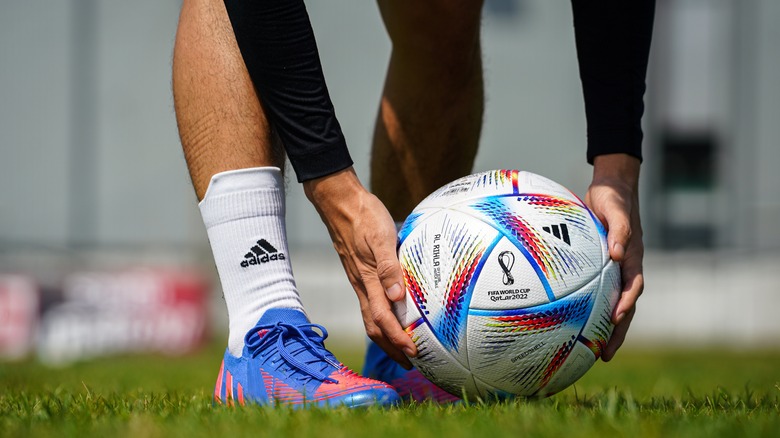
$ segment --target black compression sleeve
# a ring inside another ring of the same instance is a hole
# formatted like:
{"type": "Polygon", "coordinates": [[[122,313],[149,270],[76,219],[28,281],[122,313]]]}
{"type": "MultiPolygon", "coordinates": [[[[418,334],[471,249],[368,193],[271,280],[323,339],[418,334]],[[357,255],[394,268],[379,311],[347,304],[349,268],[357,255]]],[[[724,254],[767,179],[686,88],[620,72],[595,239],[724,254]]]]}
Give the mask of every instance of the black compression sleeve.
{"type": "Polygon", "coordinates": [[[270,122],[278,132],[293,167],[300,182],[327,175],[351,166],[352,162],[327,89],[311,24],[303,0],[224,0],[241,53],[247,68],[270,122]]]}
{"type": "Polygon", "coordinates": [[[643,97],[656,0],[572,0],[577,51],[586,110],[588,143],[587,158],[590,164],[596,156],[613,153],[626,153],[642,159],[641,147],[642,139],[641,119],[644,111],[643,97]]]}

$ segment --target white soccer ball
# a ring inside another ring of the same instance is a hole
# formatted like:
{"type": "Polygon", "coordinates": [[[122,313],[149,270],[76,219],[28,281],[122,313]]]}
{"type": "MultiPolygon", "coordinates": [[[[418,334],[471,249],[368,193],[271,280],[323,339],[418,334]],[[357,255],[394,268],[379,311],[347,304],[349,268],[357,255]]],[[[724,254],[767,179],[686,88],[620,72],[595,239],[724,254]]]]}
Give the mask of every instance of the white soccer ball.
{"type": "Polygon", "coordinates": [[[612,333],[611,313],[619,298],[621,285],[619,265],[609,259],[605,228],[577,196],[557,183],[533,173],[514,170],[494,170],[464,177],[442,187],[421,202],[407,219],[399,233],[399,256],[406,284],[406,298],[393,306],[396,315],[417,346],[419,355],[411,361],[431,381],[454,395],[485,399],[518,396],[549,396],[562,390],[581,377],[599,357],[612,333]]]}

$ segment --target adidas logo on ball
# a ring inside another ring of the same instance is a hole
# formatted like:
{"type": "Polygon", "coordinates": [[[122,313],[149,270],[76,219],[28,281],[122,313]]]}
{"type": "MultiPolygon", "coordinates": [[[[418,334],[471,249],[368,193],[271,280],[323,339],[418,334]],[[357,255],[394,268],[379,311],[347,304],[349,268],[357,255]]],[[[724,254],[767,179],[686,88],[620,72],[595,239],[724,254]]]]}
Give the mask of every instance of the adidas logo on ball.
{"type": "Polygon", "coordinates": [[[285,259],[285,255],[279,251],[267,241],[264,239],[260,239],[256,243],[244,257],[246,259],[240,262],[241,267],[246,268],[252,265],[256,265],[273,261],[285,259]]]}

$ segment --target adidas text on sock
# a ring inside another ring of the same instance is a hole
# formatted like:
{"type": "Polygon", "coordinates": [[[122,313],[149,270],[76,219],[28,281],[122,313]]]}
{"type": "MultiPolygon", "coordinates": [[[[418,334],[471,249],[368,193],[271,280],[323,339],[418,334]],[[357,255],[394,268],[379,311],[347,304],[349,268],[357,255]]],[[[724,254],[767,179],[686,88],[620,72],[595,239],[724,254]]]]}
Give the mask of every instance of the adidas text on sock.
{"type": "Polygon", "coordinates": [[[280,170],[274,167],[261,167],[222,172],[213,176],[204,198],[199,204],[222,287],[228,311],[229,327],[228,349],[235,356],[241,356],[245,335],[257,322],[266,310],[272,308],[287,308],[303,310],[294,279],[288,251],[285,224],[285,204],[283,180],[280,170]]]}

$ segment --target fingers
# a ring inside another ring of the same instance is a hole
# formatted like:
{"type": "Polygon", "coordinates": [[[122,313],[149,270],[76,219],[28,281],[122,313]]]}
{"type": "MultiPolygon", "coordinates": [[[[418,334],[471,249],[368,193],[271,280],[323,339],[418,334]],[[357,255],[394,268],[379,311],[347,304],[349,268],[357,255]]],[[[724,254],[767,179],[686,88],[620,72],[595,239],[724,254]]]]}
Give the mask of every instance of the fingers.
{"type": "Polygon", "coordinates": [[[369,297],[365,284],[359,280],[360,276],[349,275],[350,281],[357,294],[367,336],[378,345],[394,360],[408,370],[413,366],[401,348],[407,347],[403,341],[408,341],[411,345],[410,356],[416,355],[416,347],[407,334],[400,326],[391,310],[387,299],[376,284],[374,290],[373,299],[369,297]],[[393,329],[389,321],[395,321],[399,332],[393,329]],[[387,327],[390,324],[390,337],[382,327],[387,327]],[[385,302],[385,307],[381,306],[377,301],[385,302]],[[382,328],[376,323],[375,319],[381,323],[382,328]],[[392,319],[387,318],[388,313],[392,319]],[[402,344],[399,348],[396,344],[402,344]]]}
{"type": "Polygon", "coordinates": [[[402,351],[395,347],[391,341],[387,338],[383,332],[373,321],[371,315],[370,305],[368,299],[363,299],[361,302],[361,312],[363,316],[367,336],[388,354],[388,356],[397,362],[406,369],[411,369],[413,366],[407,357],[402,351]]]}
{"type": "Polygon", "coordinates": [[[416,347],[414,343],[406,332],[401,326],[391,308],[390,303],[387,299],[381,284],[370,276],[364,278],[364,283],[368,296],[370,314],[371,320],[381,331],[384,337],[395,349],[403,351],[407,356],[414,357],[417,353],[416,347]]]}
{"type": "Polygon", "coordinates": [[[608,230],[608,246],[611,259],[616,261],[621,262],[625,259],[627,247],[631,238],[632,232],[630,216],[630,210],[625,201],[619,197],[615,196],[605,201],[606,203],[600,210],[606,222],[606,226],[608,230]]]}
{"type": "Polygon", "coordinates": [[[623,282],[623,288],[620,299],[613,312],[612,321],[616,325],[612,335],[602,355],[602,360],[606,362],[611,360],[623,343],[636,311],[636,304],[644,289],[644,280],[641,263],[643,250],[641,244],[636,243],[628,247],[630,248],[621,267],[623,282]]]}
{"type": "Polygon", "coordinates": [[[404,297],[403,278],[398,260],[395,254],[394,249],[388,252],[386,247],[375,252],[377,263],[376,273],[380,283],[383,288],[388,299],[392,301],[401,301],[404,297]]]}
{"type": "MultiPolygon", "coordinates": [[[[396,252],[396,246],[397,238],[395,225],[389,215],[384,215],[376,221],[374,231],[366,234],[362,243],[358,245],[358,253],[362,255],[363,262],[369,266],[373,264],[375,268],[375,274],[388,299],[392,301],[399,301],[404,298],[404,283],[401,269],[396,252]]],[[[379,204],[376,209],[384,209],[383,205],[379,204]]]]}
{"type": "Polygon", "coordinates": [[[613,312],[612,320],[614,324],[620,324],[625,318],[628,312],[634,309],[637,301],[643,292],[644,288],[644,279],[643,274],[639,273],[627,274],[625,269],[623,269],[623,280],[624,284],[620,299],[613,312]]]}
{"type": "Polygon", "coordinates": [[[369,273],[359,274],[350,260],[342,256],[342,261],[351,284],[357,295],[367,336],[378,345],[393,359],[407,369],[412,369],[412,364],[401,349],[407,347],[411,356],[416,355],[416,347],[407,334],[400,326],[390,308],[390,304],[381,289],[381,285],[376,280],[368,282],[373,292],[370,298],[364,278],[371,278],[369,273]],[[388,336],[382,327],[387,327],[392,335],[388,336]],[[395,321],[395,328],[390,322],[395,321]],[[376,323],[381,322],[381,326],[376,323]],[[403,342],[407,341],[410,345],[403,342]]]}
{"type": "Polygon", "coordinates": [[[388,355],[390,357],[406,369],[411,369],[413,366],[405,353],[398,349],[384,334],[381,329],[371,323],[366,325],[366,331],[369,338],[383,349],[388,355]]]}
{"type": "Polygon", "coordinates": [[[635,313],[635,308],[631,308],[625,315],[621,323],[616,326],[609,341],[602,354],[601,359],[605,362],[610,361],[615,355],[617,351],[624,342],[628,329],[635,313]]]}
{"type": "Polygon", "coordinates": [[[362,245],[358,245],[358,253],[364,267],[361,277],[368,299],[370,322],[366,323],[367,332],[370,338],[386,351],[390,357],[406,367],[412,367],[407,357],[413,357],[417,355],[416,346],[407,333],[403,330],[391,308],[391,301],[401,301],[405,295],[404,283],[401,269],[396,253],[396,245],[395,227],[392,221],[387,221],[385,228],[380,226],[372,233],[366,235],[362,245]],[[375,269],[370,269],[371,265],[375,265],[375,269]]]}

